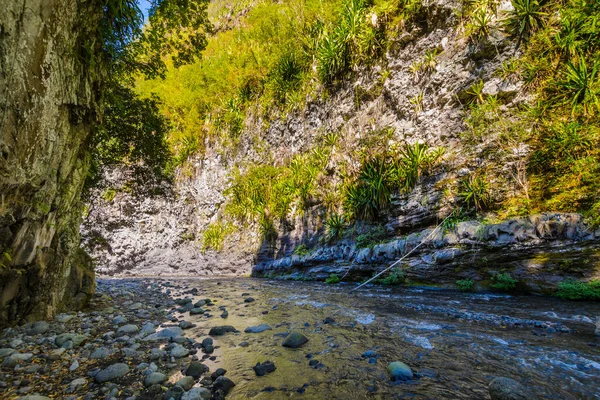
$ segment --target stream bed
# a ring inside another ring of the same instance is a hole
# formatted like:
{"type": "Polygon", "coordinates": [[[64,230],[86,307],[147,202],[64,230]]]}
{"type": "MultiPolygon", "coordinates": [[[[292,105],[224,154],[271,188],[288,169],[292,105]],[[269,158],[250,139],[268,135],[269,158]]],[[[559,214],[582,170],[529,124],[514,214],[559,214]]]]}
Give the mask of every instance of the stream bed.
{"type": "Polygon", "coordinates": [[[293,398],[318,399],[488,399],[488,384],[496,377],[512,378],[529,388],[542,399],[600,399],[600,338],[595,336],[593,320],[600,315],[600,304],[588,302],[569,302],[554,298],[468,293],[430,288],[371,286],[349,293],[354,284],[327,285],[322,283],[244,279],[187,279],[162,280],[163,290],[173,297],[182,297],[193,288],[194,300],[211,298],[215,305],[205,315],[185,315],[185,319],[195,324],[187,333],[201,341],[213,326],[230,325],[239,331],[214,338],[214,362],[207,358],[203,362],[213,370],[222,367],[236,384],[227,399],[272,399],[293,398]],[[398,360],[410,366],[416,378],[407,382],[391,382],[386,371],[387,364],[398,360]],[[310,340],[300,348],[290,349],[282,346],[285,335],[292,331],[303,333],[310,340]],[[276,371],[259,377],[251,370],[255,363],[269,360],[275,363],[276,371]],[[247,327],[267,324],[272,329],[257,333],[243,333],[247,327]],[[227,318],[219,317],[223,309],[228,310],[227,318]]]}

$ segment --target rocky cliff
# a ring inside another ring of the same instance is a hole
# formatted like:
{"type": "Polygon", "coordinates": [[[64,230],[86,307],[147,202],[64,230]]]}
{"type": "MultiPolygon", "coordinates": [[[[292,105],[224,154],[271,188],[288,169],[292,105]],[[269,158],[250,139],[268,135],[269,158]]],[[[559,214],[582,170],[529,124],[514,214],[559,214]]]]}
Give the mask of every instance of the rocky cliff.
{"type": "MultiPolygon", "coordinates": [[[[515,41],[496,31],[485,41],[474,43],[466,38],[459,22],[461,1],[438,0],[425,3],[417,28],[393,38],[383,64],[357,71],[356,79],[326,93],[318,93],[307,100],[305,107],[268,122],[253,113],[247,117],[239,145],[224,149],[221,143],[209,142],[203,154],[193,157],[179,170],[175,184],[168,188],[169,196],[139,198],[126,190],[127,172],[112,171],[106,175],[116,191],[116,196],[96,195],[97,200],[83,226],[86,244],[98,262],[101,273],[143,275],[165,274],[195,275],[232,274],[323,278],[332,272],[345,273],[351,265],[354,277],[360,279],[382,268],[428,234],[429,229],[458,207],[457,182],[477,170],[490,170],[494,201],[501,202],[522,189],[518,179],[522,157],[527,155],[528,147],[516,139],[505,152],[489,151],[495,140],[492,136],[475,145],[466,138],[468,109],[465,103],[474,84],[482,83],[481,96],[495,96],[500,102],[500,113],[509,119],[510,111],[530,100],[518,80],[500,77],[498,71],[503,63],[517,53],[515,41]],[[327,208],[322,200],[315,199],[303,210],[274,223],[277,233],[275,240],[265,240],[256,223],[236,225],[228,235],[220,252],[202,249],[201,240],[203,232],[226,213],[227,193],[234,171],[248,169],[251,164],[278,164],[295,155],[309,153],[324,136],[333,133],[338,142],[327,161],[325,177],[318,184],[328,189],[340,181],[341,169],[359,163],[355,150],[363,146],[391,146],[398,143],[423,143],[446,150],[441,163],[411,191],[394,195],[390,207],[373,223],[357,222],[338,244],[327,244],[324,239],[327,208]],[[362,249],[356,246],[357,236],[382,228],[386,237],[381,244],[362,249]],[[415,73],[411,66],[433,50],[438,54],[429,71],[415,73]],[[292,255],[300,245],[306,245],[310,253],[303,256],[292,255]],[[394,133],[388,138],[377,137],[382,130],[394,133]]],[[[532,268],[545,270],[542,278],[532,278],[527,289],[544,292],[566,277],[591,279],[600,275],[597,245],[598,238],[576,214],[548,214],[491,223],[465,222],[445,230],[407,261],[406,268],[413,280],[425,283],[447,284],[461,278],[472,278],[484,284],[494,272],[509,269],[525,280],[532,268]],[[580,265],[581,269],[560,268],[560,257],[566,253],[564,265],[580,265]],[[580,262],[579,251],[585,248],[585,267],[580,262]],[[489,272],[481,270],[480,263],[486,264],[489,272]]],[[[510,2],[500,2],[499,11],[511,8],[510,2]]],[[[499,17],[492,24],[500,25],[499,17]]]]}
{"type": "Polygon", "coordinates": [[[6,0],[0,9],[0,319],[0,326],[28,318],[46,318],[66,307],[83,306],[93,293],[95,284],[90,258],[80,250],[78,226],[81,216],[80,195],[89,164],[84,151],[95,114],[96,89],[93,69],[82,67],[86,48],[92,39],[89,30],[98,20],[97,2],[82,2],[63,0],[6,0]]]}

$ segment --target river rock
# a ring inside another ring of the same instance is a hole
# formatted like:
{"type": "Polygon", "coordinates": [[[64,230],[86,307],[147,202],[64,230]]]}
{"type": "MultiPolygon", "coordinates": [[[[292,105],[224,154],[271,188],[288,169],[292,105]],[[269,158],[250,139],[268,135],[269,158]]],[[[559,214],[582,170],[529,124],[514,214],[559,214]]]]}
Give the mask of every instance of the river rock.
{"type": "Polygon", "coordinates": [[[113,364],[97,373],[94,377],[97,383],[102,383],[114,380],[122,377],[129,372],[129,365],[122,363],[113,364]]]}
{"type": "Polygon", "coordinates": [[[187,304],[192,303],[192,299],[188,298],[179,298],[181,299],[176,299],[175,302],[178,305],[183,306],[187,304]]]}
{"type": "Polygon", "coordinates": [[[237,332],[237,331],[233,326],[225,325],[223,326],[216,326],[210,329],[209,334],[211,336],[221,336],[229,332],[237,332]]]}
{"type": "Polygon", "coordinates": [[[189,355],[189,350],[184,347],[180,345],[176,345],[170,352],[171,356],[175,357],[176,358],[180,358],[185,357],[189,355]]]}
{"type": "Polygon", "coordinates": [[[595,334],[596,336],[600,336],[600,316],[598,316],[596,317],[595,328],[595,334]]]}
{"type": "Polygon", "coordinates": [[[128,325],[124,325],[119,328],[118,329],[115,334],[115,337],[120,337],[122,336],[134,334],[139,331],[139,330],[138,326],[131,324],[126,324],[128,325]]]}
{"type": "Polygon", "coordinates": [[[488,390],[492,400],[532,400],[537,398],[531,391],[513,379],[504,377],[497,377],[491,381],[488,390]]]}
{"type": "Polygon", "coordinates": [[[43,334],[47,332],[50,328],[50,326],[48,322],[44,321],[37,321],[30,325],[26,331],[27,335],[34,335],[43,334]]]}
{"type": "Polygon", "coordinates": [[[164,374],[159,372],[153,372],[146,377],[144,381],[144,385],[147,387],[151,386],[155,384],[160,384],[166,381],[167,381],[168,377],[164,374]]]}
{"type": "Polygon", "coordinates": [[[189,329],[195,326],[194,324],[188,321],[181,321],[179,324],[179,326],[180,328],[186,330],[184,329],[189,329]]]}
{"type": "Polygon", "coordinates": [[[17,351],[11,348],[0,348],[0,359],[2,359],[16,352],[17,351]]]}
{"type": "Polygon", "coordinates": [[[180,386],[186,391],[190,390],[193,386],[194,386],[195,382],[194,378],[190,376],[186,376],[176,381],[176,385],[180,386]]]}
{"type": "Polygon", "coordinates": [[[212,394],[208,389],[201,387],[196,387],[187,392],[182,395],[181,400],[210,400],[212,396],[212,394]]]}
{"type": "Polygon", "coordinates": [[[55,339],[55,344],[60,347],[63,347],[66,343],[70,341],[75,348],[80,345],[88,339],[88,335],[82,335],[74,333],[63,333],[65,334],[58,335],[55,339]]]}
{"type": "Polygon", "coordinates": [[[246,328],[244,332],[247,333],[260,333],[268,330],[272,330],[272,329],[269,325],[265,324],[260,324],[262,325],[255,326],[251,326],[246,328]]]}
{"type": "Polygon", "coordinates": [[[235,383],[228,378],[224,376],[220,376],[214,381],[213,386],[213,391],[221,391],[225,396],[235,385],[235,383]]]}
{"type": "Polygon", "coordinates": [[[69,383],[66,390],[68,393],[72,393],[77,391],[83,387],[87,384],[87,380],[84,378],[77,378],[69,383]]]}
{"type": "Polygon", "coordinates": [[[413,379],[413,373],[409,366],[402,362],[397,361],[390,363],[387,367],[387,371],[392,381],[400,381],[409,380],[413,379]]]}
{"type": "Polygon", "coordinates": [[[190,315],[196,315],[203,314],[206,312],[201,308],[196,308],[196,307],[189,310],[190,315]]]}
{"type": "Polygon", "coordinates": [[[261,364],[259,361],[253,368],[257,376],[263,376],[268,373],[275,372],[276,368],[274,363],[270,361],[266,361],[261,364]]]}
{"type": "Polygon", "coordinates": [[[111,351],[107,348],[103,347],[98,347],[100,348],[95,349],[90,356],[90,358],[95,359],[102,359],[106,358],[111,355],[111,351]]]}
{"type": "Polygon", "coordinates": [[[306,343],[309,339],[306,336],[301,333],[297,332],[291,332],[282,343],[282,346],[290,348],[297,348],[301,346],[306,343]]]}
{"type": "Polygon", "coordinates": [[[209,371],[209,368],[203,364],[199,362],[193,360],[185,371],[185,376],[190,376],[195,379],[199,379],[202,374],[209,371]]]}
{"type": "Polygon", "coordinates": [[[179,400],[181,399],[184,393],[184,389],[179,386],[173,386],[164,394],[163,398],[164,400],[168,400],[172,399],[179,400]]]}
{"type": "Polygon", "coordinates": [[[251,297],[247,297],[244,301],[246,303],[250,303],[255,301],[255,299],[251,297]]]}
{"type": "Polygon", "coordinates": [[[178,327],[169,327],[147,336],[142,340],[147,341],[156,341],[167,340],[179,336],[183,336],[184,333],[182,329],[178,327]]]}

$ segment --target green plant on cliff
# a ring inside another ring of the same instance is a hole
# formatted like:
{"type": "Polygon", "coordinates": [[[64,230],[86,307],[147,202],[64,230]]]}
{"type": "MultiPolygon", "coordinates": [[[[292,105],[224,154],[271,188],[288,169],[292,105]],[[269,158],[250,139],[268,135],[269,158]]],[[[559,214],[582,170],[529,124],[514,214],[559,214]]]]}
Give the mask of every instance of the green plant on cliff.
{"type": "Polygon", "coordinates": [[[326,236],[328,241],[336,239],[340,239],[344,234],[345,230],[348,226],[348,223],[345,216],[337,213],[333,213],[333,214],[329,216],[325,223],[326,229],[326,236]]]}
{"type": "Polygon", "coordinates": [[[356,248],[372,248],[381,243],[389,236],[382,225],[377,225],[369,230],[368,232],[358,235],[356,239],[356,248]]]}
{"type": "Polygon", "coordinates": [[[461,280],[458,280],[455,282],[459,290],[466,292],[472,291],[474,287],[474,281],[469,278],[461,280]]]}
{"type": "Polygon", "coordinates": [[[573,300],[600,300],[600,280],[592,280],[588,282],[582,282],[574,280],[564,280],[558,284],[558,289],[556,296],[566,299],[573,300]]]}
{"type": "Polygon", "coordinates": [[[490,287],[504,291],[508,291],[509,292],[515,289],[518,282],[518,280],[514,278],[507,272],[502,272],[504,273],[499,273],[492,276],[491,281],[490,287]]]}
{"type": "Polygon", "coordinates": [[[233,231],[233,227],[229,224],[218,221],[209,225],[202,234],[202,243],[201,248],[202,252],[209,250],[213,250],[218,252],[223,249],[224,242],[227,236],[233,231]]]}
{"type": "Polygon", "coordinates": [[[336,284],[340,282],[341,280],[341,278],[336,274],[330,274],[330,275],[325,281],[326,284],[336,284]]]}
{"type": "Polygon", "coordinates": [[[379,280],[379,283],[386,285],[399,285],[405,283],[406,283],[407,280],[406,275],[402,269],[400,268],[393,268],[387,275],[386,277],[379,280]]]}
{"type": "Polygon", "coordinates": [[[478,212],[483,210],[490,206],[491,202],[490,189],[488,181],[486,180],[484,176],[474,175],[470,175],[462,179],[459,194],[460,199],[469,207],[473,207],[478,212]]]}
{"type": "Polygon", "coordinates": [[[519,47],[520,43],[528,38],[544,26],[546,18],[548,14],[544,11],[544,7],[550,2],[547,0],[511,0],[512,6],[512,10],[508,11],[505,21],[505,30],[512,35],[517,38],[517,47],[519,47]]]}

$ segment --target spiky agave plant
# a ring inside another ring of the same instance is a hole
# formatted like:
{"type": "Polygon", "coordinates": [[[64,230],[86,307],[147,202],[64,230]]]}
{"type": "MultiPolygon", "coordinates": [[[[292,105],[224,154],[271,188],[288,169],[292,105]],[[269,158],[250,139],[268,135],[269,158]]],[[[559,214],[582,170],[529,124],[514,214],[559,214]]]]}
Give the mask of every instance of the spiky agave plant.
{"type": "Polygon", "coordinates": [[[591,67],[588,67],[586,60],[581,54],[575,60],[567,62],[565,71],[562,78],[558,83],[559,95],[563,100],[564,103],[570,104],[573,117],[580,106],[583,108],[583,115],[593,114],[593,108],[600,110],[600,82],[598,74],[600,67],[600,59],[591,60],[591,67]]]}
{"type": "Polygon", "coordinates": [[[326,221],[325,226],[326,224],[326,234],[328,240],[337,239],[341,238],[347,226],[347,222],[345,216],[337,213],[332,213],[326,221]]]}
{"type": "Polygon", "coordinates": [[[513,9],[507,12],[507,17],[504,21],[504,27],[507,32],[517,39],[516,47],[518,48],[523,40],[526,40],[538,30],[544,26],[547,13],[543,11],[548,0],[511,0],[513,9]]]}

